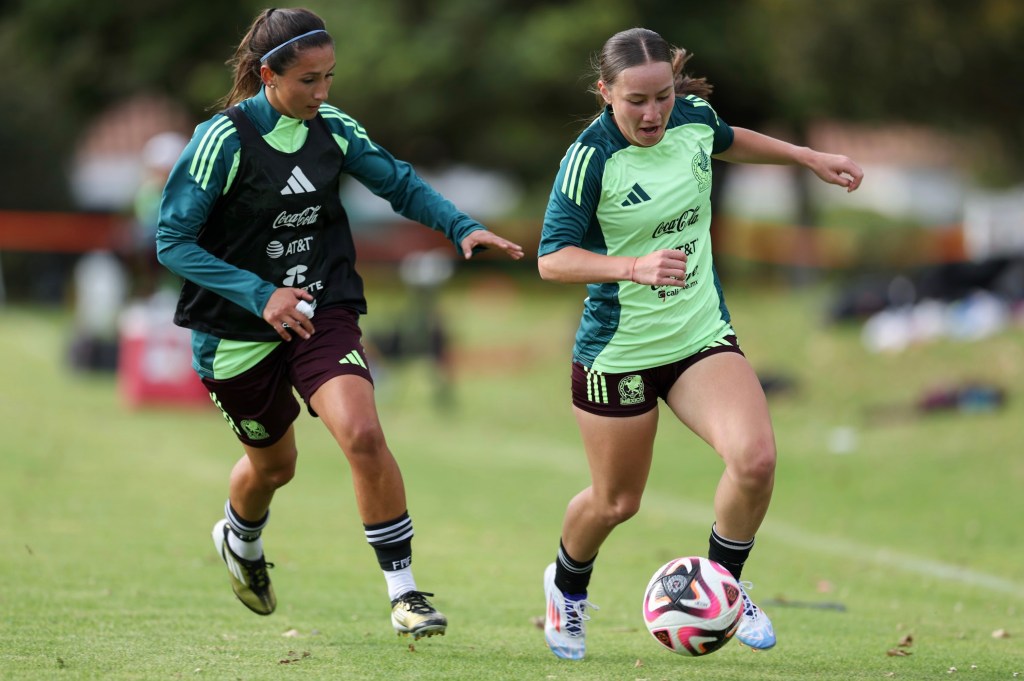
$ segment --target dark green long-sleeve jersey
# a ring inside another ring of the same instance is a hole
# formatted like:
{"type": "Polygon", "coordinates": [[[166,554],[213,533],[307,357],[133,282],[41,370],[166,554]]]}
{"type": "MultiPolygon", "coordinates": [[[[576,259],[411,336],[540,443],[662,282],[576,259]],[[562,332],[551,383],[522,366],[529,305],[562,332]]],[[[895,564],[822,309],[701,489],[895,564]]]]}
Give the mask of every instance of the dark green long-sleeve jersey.
{"type": "MultiPolygon", "coordinates": [[[[203,288],[213,292],[259,317],[273,291],[281,285],[212,255],[198,244],[199,236],[217,205],[232,188],[240,162],[241,144],[235,124],[220,112],[199,126],[170,175],[162,197],[156,242],[159,261],[168,269],[203,288]]],[[[373,193],[389,201],[395,211],[406,218],[443,232],[456,246],[470,233],[484,227],[461,211],[422,180],[408,163],[398,160],[372,141],[359,123],[336,107],[324,104],[319,111],[344,157],[341,172],[357,179],[373,193]]],[[[271,351],[277,342],[227,341],[208,333],[193,330],[193,365],[203,377],[223,378],[240,373],[271,351]]],[[[309,131],[308,122],[280,115],[261,92],[238,105],[270,147],[287,155],[302,149],[309,131]]],[[[302,178],[293,178],[298,190],[302,190],[302,178]]]]}

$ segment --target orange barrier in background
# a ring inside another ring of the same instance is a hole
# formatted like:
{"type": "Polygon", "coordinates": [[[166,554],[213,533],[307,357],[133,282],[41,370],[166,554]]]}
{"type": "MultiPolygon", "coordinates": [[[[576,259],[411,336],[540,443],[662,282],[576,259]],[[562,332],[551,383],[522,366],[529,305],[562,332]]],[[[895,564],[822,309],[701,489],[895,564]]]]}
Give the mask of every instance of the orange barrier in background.
{"type": "MultiPolygon", "coordinates": [[[[966,257],[963,233],[960,224],[924,229],[895,228],[886,232],[869,235],[854,228],[806,227],[722,217],[717,219],[712,230],[716,254],[771,265],[819,267],[855,267],[867,263],[909,266],[964,261],[966,257]]],[[[115,250],[128,238],[129,222],[118,214],[0,211],[0,251],[83,252],[94,250],[115,250]]],[[[442,234],[409,221],[353,229],[360,261],[368,262],[397,262],[410,252],[435,249],[451,249],[451,245],[442,234]]],[[[528,252],[534,252],[541,224],[528,225],[521,221],[499,221],[487,226],[524,244],[528,252]]]]}
{"type": "Polygon", "coordinates": [[[929,228],[895,228],[885,231],[865,231],[850,227],[807,227],[728,218],[717,219],[712,231],[716,256],[733,257],[750,262],[770,265],[825,268],[852,268],[868,265],[882,265],[898,267],[921,266],[963,261],[967,259],[961,224],[929,228]]]}
{"type": "MultiPolygon", "coordinates": [[[[0,251],[19,251],[49,253],[83,253],[96,250],[118,250],[129,242],[132,226],[129,219],[116,214],[58,212],[0,211],[0,251]]],[[[443,234],[411,222],[397,222],[353,230],[360,261],[372,262],[397,262],[410,252],[435,249],[451,249],[451,245],[443,234]]]]}
{"type": "Polygon", "coordinates": [[[13,211],[0,211],[0,251],[71,252],[86,252],[94,250],[112,250],[119,244],[127,227],[124,218],[115,214],[13,211]]]}

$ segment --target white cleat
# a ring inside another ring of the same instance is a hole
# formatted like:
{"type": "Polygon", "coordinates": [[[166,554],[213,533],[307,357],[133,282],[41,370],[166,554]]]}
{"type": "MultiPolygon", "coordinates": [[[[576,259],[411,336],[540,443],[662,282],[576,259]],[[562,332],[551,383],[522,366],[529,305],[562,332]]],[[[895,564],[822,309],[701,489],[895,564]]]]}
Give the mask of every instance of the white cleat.
{"type": "Polygon", "coordinates": [[[776,639],[771,621],[768,617],[749,597],[746,593],[747,589],[752,589],[753,585],[749,582],[741,582],[741,595],[743,603],[743,612],[740,625],[736,633],[736,638],[743,644],[755,650],[767,650],[776,645],[776,639]]]}
{"type": "Polygon", "coordinates": [[[544,575],[544,587],[546,599],[545,638],[547,645],[556,656],[563,659],[578,660],[584,658],[585,646],[586,623],[590,618],[587,609],[598,610],[598,606],[586,600],[586,594],[578,595],[565,595],[554,584],[556,566],[553,562],[546,569],[544,575]]]}

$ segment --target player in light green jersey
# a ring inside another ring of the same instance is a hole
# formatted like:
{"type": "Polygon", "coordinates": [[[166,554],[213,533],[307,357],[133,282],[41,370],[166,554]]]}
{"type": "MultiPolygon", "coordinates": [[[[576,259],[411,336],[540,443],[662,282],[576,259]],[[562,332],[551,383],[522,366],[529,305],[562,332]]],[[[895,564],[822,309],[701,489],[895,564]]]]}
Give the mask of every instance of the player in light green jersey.
{"type": "MultiPolygon", "coordinates": [[[[557,657],[581,659],[585,652],[585,621],[589,619],[587,591],[597,551],[613,529],[638,511],[651,464],[658,421],[658,399],[663,399],[677,418],[713,447],[726,465],[714,497],[715,516],[709,540],[709,558],[724,565],[738,580],[772,496],[776,458],[774,436],[763,389],[738,344],[714,267],[711,246],[711,158],[740,163],[796,164],[806,167],[824,181],[855,191],[864,174],[850,158],[796,146],[749,130],[729,127],[706,101],[711,85],[682,72],[689,55],[652,31],[640,28],[619,32],[605,44],[598,61],[595,90],[603,109],[564,156],[549,199],[539,251],[539,271],[544,280],[587,285],[588,293],[573,353],[572,388],[574,410],[590,466],[591,484],[568,502],[556,561],[545,570],[546,640],[557,657]]],[[[747,597],[748,582],[743,585],[744,614],[736,637],[750,647],[764,649],[776,644],[771,620],[747,597]]]]}

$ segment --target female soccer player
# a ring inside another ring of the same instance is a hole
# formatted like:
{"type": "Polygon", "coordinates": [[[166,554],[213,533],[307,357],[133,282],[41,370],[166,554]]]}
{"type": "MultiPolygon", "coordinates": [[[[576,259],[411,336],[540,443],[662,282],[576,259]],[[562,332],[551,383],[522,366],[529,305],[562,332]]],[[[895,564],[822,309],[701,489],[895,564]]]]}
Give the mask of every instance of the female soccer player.
{"type": "Polygon", "coordinates": [[[298,458],[293,422],[301,412],[293,388],[333,435],[351,467],[358,512],[387,583],[395,630],[418,638],[446,632],[447,620],[418,589],[411,569],[413,525],[408,513],[403,478],[382,432],[358,322],[367,309],[349,222],[338,195],[342,173],[355,177],[406,217],[442,231],[469,259],[476,248],[495,247],[518,260],[523,248],[489,232],[431,188],[412,169],[372,141],[360,123],[327,102],[335,65],[334,43],[319,16],[302,9],[268,9],[256,18],[234,54],[234,86],[223,102],[227,108],[199,126],[170,175],[163,198],[157,240],[159,261],[185,279],[174,322],[192,330],[193,365],[245,451],[231,473],[225,517],[213,527],[214,546],[226,565],[235,595],[252,611],[267,616],[277,607],[261,539],[275,491],[292,480],[298,458]]]}
{"type": "MultiPolygon", "coordinates": [[[[763,391],[752,368],[741,352],[713,265],[711,249],[711,157],[733,162],[804,165],[825,181],[854,191],[863,179],[861,169],[845,156],[822,153],[725,124],[706,101],[711,85],[683,74],[687,51],[672,47],[654,31],[637,28],[617,33],[605,43],[597,64],[596,88],[602,111],[569,148],[561,163],[547,207],[539,251],[539,271],[544,280],[587,285],[588,295],[572,353],[572,402],[589,464],[592,484],[568,502],[556,561],[545,570],[546,641],[556,656],[573,660],[584,657],[589,582],[599,548],[615,527],[637,513],[650,469],[658,420],[658,398],[664,400],[675,416],[714,448],[726,465],[714,497],[715,518],[710,533],[709,558],[724,565],[738,580],[772,496],[776,454],[774,436],[763,391]]],[[[772,624],[743,591],[744,615],[737,637],[748,646],[764,649],[776,644],[772,624]]]]}

